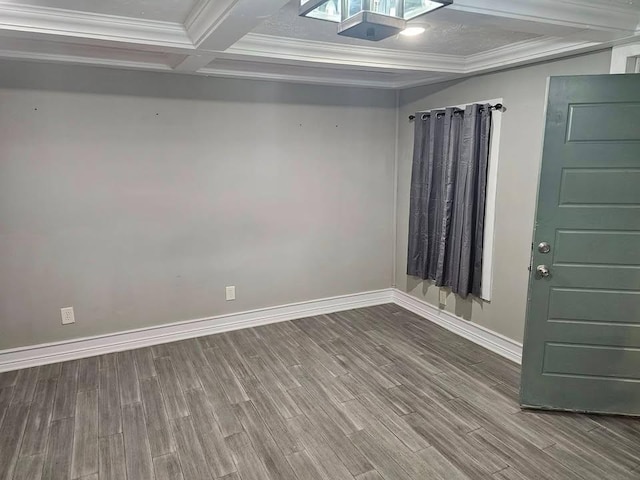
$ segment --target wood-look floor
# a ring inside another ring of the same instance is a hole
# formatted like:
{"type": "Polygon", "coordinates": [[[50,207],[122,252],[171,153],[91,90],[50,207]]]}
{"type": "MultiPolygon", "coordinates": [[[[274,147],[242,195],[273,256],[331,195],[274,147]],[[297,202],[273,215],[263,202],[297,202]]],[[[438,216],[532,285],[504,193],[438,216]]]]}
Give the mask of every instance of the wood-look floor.
{"type": "Polygon", "coordinates": [[[584,479],[640,479],[640,422],[632,419],[521,411],[517,403],[519,367],[394,305],[383,305],[63,363],[0,374],[0,479],[117,479],[333,480],[584,479]]]}

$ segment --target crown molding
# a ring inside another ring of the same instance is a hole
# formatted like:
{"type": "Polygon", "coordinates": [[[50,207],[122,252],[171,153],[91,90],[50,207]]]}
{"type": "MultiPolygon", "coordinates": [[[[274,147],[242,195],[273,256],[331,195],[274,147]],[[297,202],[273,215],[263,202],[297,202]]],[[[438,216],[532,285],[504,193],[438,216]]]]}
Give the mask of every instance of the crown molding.
{"type": "Polygon", "coordinates": [[[205,52],[185,56],[177,65],[147,61],[107,58],[96,56],[92,46],[86,46],[79,54],[39,52],[33,50],[32,46],[23,46],[15,41],[11,47],[0,50],[0,57],[33,60],[159,71],[173,70],[182,73],[192,73],[202,75],[315,84],[324,84],[376,88],[401,89],[437,83],[485,72],[607,47],[596,42],[574,41],[553,37],[534,39],[466,57],[446,56],[448,66],[455,58],[456,71],[445,71],[442,63],[438,69],[431,55],[402,52],[371,47],[350,47],[345,50],[337,48],[337,44],[303,41],[278,37],[261,40],[264,36],[250,35],[250,42],[244,42],[240,49],[233,48],[228,51],[209,56],[205,52]],[[246,69],[208,64],[215,58],[241,60],[252,66],[246,69]],[[371,69],[381,72],[397,73],[387,79],[371,79],[371,69]],[[430,62],[427,68],[420,60],[430,62]],[[276,53],[271,55],[264,54],[266,50],[276,53]],[[408,65],[410,60],[418,65],[408,65]],[[253,44],[259,52],[250,48],[253,44]],[[434,70],[441,74],[433,76],[434,70]],[[274,63],[278,64],[276,69],[272,68],[274,63]],[[311,43],[312,51],[307,50],[311,43]]]}
{"type": "Polygon", "coordinates": [[[444,73],[465,75],[483,72],[487,70],[514,66],[538,60],[604,48],[608,45],[593,41],[575,40],[558,37],[542,37],[516,43],[488,51],[468,56],[433,54],[368,47],[337,44],[326,42],[311,41],[266,35],[249,34],[235,45],[219,55],[220,58],[249,59],[278,59],[281,63],[294,64],[329,64],[333,67],[338,66],[431,72],[435,71],[444,73]]]}
{"type": "Polygon", "coordinates": [[[471,75],[446,74],[441,76],[425,78],[418,76],[412,76],[403,80],[392,82],[392,88],[395,90],[400,90],[441,83],[470,76],[471,75]]]}
{"type": "Polygon", "coordinates": [[[602,43],[590,41],[578,41],[556,37],[542,37],[513,44],[466,57],[466,73],[476,73],[529,63],[540,60],[557,58],[569,54],[575,54],[605,48],[602,43]]]}
{"type": "Polygon", "coordinates": [[[638,31],[640,16],[637,6],[626,9],[621,6],[612,8],[610,3],[599,0],[457,0],[448,9],[454,11],[487,15],[504,19],[504,28],[509,30],[509,21],[525,21],[541,24],[551,24],[580,29],[605,31],[618,33],[622,36],[629,36],[638,31]]]}
{"type": "Polygon", "coordinates": [[[84,43],[118,42],[134,46],[138,49],[146,49],[168,51],[188,51],[194,49],[194,45],[182,24],[100,14],[71,10],[16,4],[0,3],[0,29],[18,34],[29,34],[32,39],[34,34],[48,39],[55,38],[65,41],[76,41],[80,40],[84,43]]]}
{"type": "Polygon", "coordinates": [[[633,14],[640,17],[640,10],[637,3],[634,4],[631,0],[624,3],[612,3],[611,1],[601,0],[558,0],[562,3],[570,5],[574,8],[585,9],[590,8],[594,8],[610,12],[611,11],[626,14],[626,15],[633,14]]]}
{"type": "Polygon", "coordinates": [[[428,54],[411,51],[403,51],[363,46],[358,46],[288,38],[261,34],[250,33],[224,52],[224,56],[228,58],[274,58],[294,63],[306,63],[310,62],[343,66],[366,68],[377,68],[393,70],[434,71],[456,73],[464,73],[464,57],[438,54],[428,54]]]}

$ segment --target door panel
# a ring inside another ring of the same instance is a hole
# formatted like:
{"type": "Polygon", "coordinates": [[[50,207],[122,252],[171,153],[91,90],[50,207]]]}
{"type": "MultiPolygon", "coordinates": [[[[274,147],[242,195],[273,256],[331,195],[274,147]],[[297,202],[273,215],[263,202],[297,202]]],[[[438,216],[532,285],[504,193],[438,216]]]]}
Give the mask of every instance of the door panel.
{"type": "Polygon", "coordinates": [[[640,115],[640,103],[628,102],[621,103],[602,103],[592,104],[578,103],[569,105],[569,119],[567,131],[567,143],[576,142],[588,142],[640,140],[640,134],[634,122],[640,115]]]}
{"type": "Polygon", "coordinates": [[[522,368],[521,403],[526,407],[640,415],[640,75],[602,75],[574,77],[555,77],[550,80],[547,116],[534,239],[522,368]],[[547,254],[537,250],[539,242],[548,242],[552,248],[547,254]],[[545,277],[536,273],[537,265],[545,265],[551,274],[545,277]]]}
{"type": "Polygon", "coordinates": [[[627,323],[632,324],[637,323],[640,312],[640,292],[607,290],[552,288],[551,290],[548,316],[549,320],[577,320],[595,322],[627,323]],[[617,308],[610,308],[614,304],[617,308]]]}
{"type": "Polygon", "coordinates": [[[561,187],[560,202],[561,206],[571,205],[576,207],[585,206],[589,207],[615,205],[637,205],[640,201],[640,169],[607,169],[603,171],[599,169],[564,169],[561,187]]]}
{"type": "Polygon", "coordinates": [[[630,284],[635,284],[640,285],[640,268],[621,266],[593,265],[561,264],[554,262],[554,271],[557,282],[565,287],[572,288],[581,287],[579,288],[609,289],[618,290],[626,288],[630,284]],[[558,266],[562,267],[558,273],[558,266]]]}
{"type": "Polygon", "coordinates": [[[633,368],[635,363],[640,362],[640,349],[617,347],[609,347],[554,343],[546,344],[543,368],[543,374],[571,375],[596,378],[607,377],[637,380],[640,379],[640,370],[633,368]]]}
{"type": "Polygon", "coordinates": [[[632,266],[640,266],[640,251],[632,249],[640,243],[640,231],[590,230],[563,230],[557,230],[555,238],[556,252],[553,263],[593,264],[615,266],[621,265],[632,266]]]}

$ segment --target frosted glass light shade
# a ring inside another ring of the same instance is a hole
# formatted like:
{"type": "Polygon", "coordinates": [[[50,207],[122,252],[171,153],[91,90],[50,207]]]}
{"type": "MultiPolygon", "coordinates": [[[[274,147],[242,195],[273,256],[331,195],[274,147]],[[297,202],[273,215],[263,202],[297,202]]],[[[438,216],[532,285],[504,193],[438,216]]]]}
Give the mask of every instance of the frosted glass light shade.
{"type": "Polygon", "coordinates": [[[299,15],[307,17],[339,23],[338,34],[376,41],[397,34],[406,27],[406,21],[451,4],[454,0],[304,0],[300,0],[299,15]]]}
{"type": "Polygon", "coordinates": [[[423,0],[404,0],[403,13],[403,17],[405,20],[409,20],[451,4],[453,0],[441,0],[437,1],[423,0]]]}
{"type": "Polygon", "coordinates": [[[341,0],[300,0],[299,15],[302,16],[339,23],[341,20],[341,0]]]}

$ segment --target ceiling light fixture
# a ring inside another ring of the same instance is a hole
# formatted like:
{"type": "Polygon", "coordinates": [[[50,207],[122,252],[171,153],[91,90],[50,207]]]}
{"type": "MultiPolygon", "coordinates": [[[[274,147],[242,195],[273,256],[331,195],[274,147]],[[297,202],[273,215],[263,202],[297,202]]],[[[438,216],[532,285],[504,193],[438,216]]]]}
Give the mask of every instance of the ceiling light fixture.
{"type": "Polygon", "coordinates": [[[416,36],[421,34],[425,32],[425,28],[423,27],[408,27],[406,28],[400,32],[401,35],[406,36],[416,36]]]}
{"type": "Polygon", "coordinates": [[[395,35],[407,29],[407,21],[451,4],[454,0],[440,0],[436,1],[424,0],[299,0],[299,16],[329,21],[339,23],[337,34],[362,39],[376,41],[395,35]]]}

